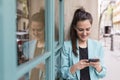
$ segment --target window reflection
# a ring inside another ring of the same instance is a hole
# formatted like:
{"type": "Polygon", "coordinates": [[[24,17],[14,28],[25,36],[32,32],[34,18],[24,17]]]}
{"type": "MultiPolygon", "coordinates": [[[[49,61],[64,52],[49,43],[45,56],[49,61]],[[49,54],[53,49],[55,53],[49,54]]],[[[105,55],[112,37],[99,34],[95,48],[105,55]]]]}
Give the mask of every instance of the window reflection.
{"type": "MultiPolygon", "coordinates": [[[[45,15],[44,4],[44,0],[17,0],[17,17],[16,22],[17,28],[16,28],[17,46],[18,65],[22,65],[21,64],[31,60],[38,56],[43,55],[45,51],[45,38],[44,40],[45,36],[44,37],[45,33],[45,15]]],[[[22,76],[19,80],[45,80],[45,61],[43,61],[43,62],[39,64],[29,72],[22,76]]]]}
{"type": "Polygon", "coordinates": [[[38,12],[32,15],[31,20],[29,31],[30,35],[28,36],[30,37],[28,42],[25,42],[23,46],[23,52],[26,57],[27,58],[31,60],[32,59],[37,56],[41,54],[43,54],[44,50],[44,29],[45,25],[44,18],[44,10],[42,9],[41,8],[40,12],[38,12]]]}
{"type": "MultiPolygon", "coordinates": [[[[23,46],[23,52],[26,58],[30,60],[31,60],[36,57],[43,54],[44,52],[44,47],[45,49],[44,44],[45,43],[44,40],[45,42],[44,37],[45,22],[44,17],[45,17],[44,14],[44,9],[40,8],[42,9],[38,12],[32,15],[31,20],[29,31],[30,35],[30,39],[29,41],[24,43],[23,46]]],[[[31,70],[30,75],[30,80],[44,80],[45,72],[45,62],[43,62],[41,63],[35,67],[35,68],[31,70]]]]}
{"type": "Polygon", "coordinates": [[[29,39],[29,35],[27,29],[28,29],[29,17],[29,4],[28,0],[17,0],[17,7],[16,5],[17,9],[17,19],[16,23],[17,27],[16,30],[17,28],[16,33],[17,40],[16,38],[17,42],[17,50],[18,62],[17,60],[18,64],[19,65],[29,60],[27,59],[26,58],[23,53],[23,48],[22,48],[25,41],[26,43],[29,39]]]}
{"type": "Polygon", "coordinates": [[[59,29],[60,25],[59,27],[60,24],[59,21],[60,23],[59,19],[60,15],[59,17],[59,0],[55,0],[55,41],[58,42],[59,38],[59,29]]]}
{"type": "Polygon", "coordinates": [[[17,80],[29,80],[29,73],[28,72],[26,73],[21,77],[17,80]]]}

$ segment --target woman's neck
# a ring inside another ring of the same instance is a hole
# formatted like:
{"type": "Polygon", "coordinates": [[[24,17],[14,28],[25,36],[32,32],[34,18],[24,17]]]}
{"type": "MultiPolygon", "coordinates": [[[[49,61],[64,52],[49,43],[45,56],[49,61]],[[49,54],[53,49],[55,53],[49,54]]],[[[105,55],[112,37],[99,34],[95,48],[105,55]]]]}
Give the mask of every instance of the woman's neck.
{"type": "Polygon", "coordinates": [[[39,41],[41,40],[37,41],[37,47],[44,47],[44,41],[42,40],[43,41],[39,41]]]}
{"type": "Polygon", "coordinates": [[[78,44],[79,42],[79,47],[84,48],[88,47],[87,46],[87,41],[79,41],[78,44]]]}

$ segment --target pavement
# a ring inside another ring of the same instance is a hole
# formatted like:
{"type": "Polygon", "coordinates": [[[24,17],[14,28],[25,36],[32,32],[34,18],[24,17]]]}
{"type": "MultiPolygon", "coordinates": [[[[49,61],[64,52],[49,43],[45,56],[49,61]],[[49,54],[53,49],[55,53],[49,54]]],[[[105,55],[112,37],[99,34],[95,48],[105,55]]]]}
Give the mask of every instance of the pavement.
{"type": "Polygon", "coordinates": [[[120,35],[114,35],[113,40],[113,52],[111,49],[111,38],[110,37],[106,37],[99,41],[103,42],[102,43],[104,47],[105,55],[104,60],[105,58],[105,62],[107,69],[107,74],[105,78],[101,79],[102,80],[120,80],[120,35]]]}

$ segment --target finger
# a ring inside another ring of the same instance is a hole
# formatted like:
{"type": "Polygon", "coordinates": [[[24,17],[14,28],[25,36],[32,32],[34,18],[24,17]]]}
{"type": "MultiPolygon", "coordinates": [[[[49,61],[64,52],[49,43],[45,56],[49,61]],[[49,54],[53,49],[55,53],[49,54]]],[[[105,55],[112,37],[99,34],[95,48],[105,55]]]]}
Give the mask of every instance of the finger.
{"type": "Polygon", "coordinates": [[[83,62],[82,61],[81,65],[88,66],[89,66],[89,63],[83,62]]]}
{"type": "Polygon", "coordinates": [[[84,63],[88,62],[87,63],[89,62],[88,59],[84,59],[82,60],[80,61],[82,62],[86,62],[84,63]]]}
{"type": "Polygon", "coordinates": [[[82,61],[88,61],[88,59],[82,59],[82,61]]]}
{"type": "Polygon", "coordinates": [[[90,64],[98,64],[100,62],[90,62],[90,64]]]}

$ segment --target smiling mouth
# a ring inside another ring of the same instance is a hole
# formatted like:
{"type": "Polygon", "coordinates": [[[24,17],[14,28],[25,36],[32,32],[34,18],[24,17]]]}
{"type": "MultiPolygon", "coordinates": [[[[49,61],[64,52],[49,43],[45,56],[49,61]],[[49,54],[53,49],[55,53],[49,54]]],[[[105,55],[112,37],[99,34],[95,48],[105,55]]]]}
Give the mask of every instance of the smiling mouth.
{"type": "Polygon", "coordinates": [[[82,38],[86,38],[88,36],[81,36],[82,38]]]}

